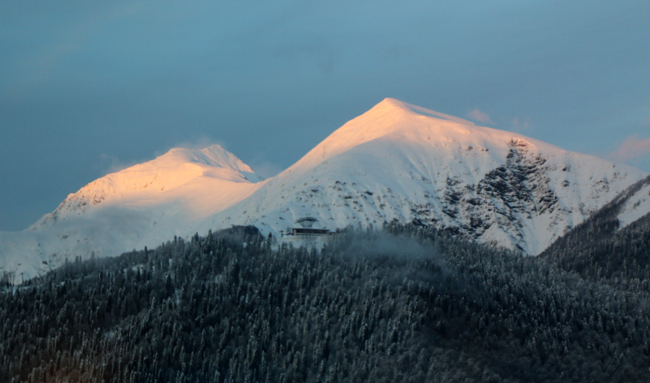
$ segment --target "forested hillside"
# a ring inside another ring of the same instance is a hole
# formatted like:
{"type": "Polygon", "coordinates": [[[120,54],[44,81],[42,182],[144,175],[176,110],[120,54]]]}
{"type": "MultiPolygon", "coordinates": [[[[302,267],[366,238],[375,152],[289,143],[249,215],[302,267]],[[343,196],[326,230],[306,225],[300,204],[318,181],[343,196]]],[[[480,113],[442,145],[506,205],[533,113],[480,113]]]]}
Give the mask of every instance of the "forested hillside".
{"type": "Polygon", "coordinates": [[[545,382],[641,382],[650,380],[650,311],[647,294],[616,289],[564,271],[547,260],[497,250],[453,238],[429,228],[389,225],[382,231],[347,231],[338,233],[322,251],[272,246],[272,239],[262,238],[254,227],[236,228],[186,240],[175,239],[156,249],[131,252],[116,258],[73,262],[25,285],[6,288],[0,297],[0,382],[460,382],[545,382]]]}
{"type": "Polygon", "coordinates": [[[586,221],[559,239],[539,256],[559,265],[564,270],[576,272],[586,279],[604,283],[625,290],[637,292],[650,292],[650,213],[621,229],[618,217],[621,209],[631,196],[650,183],[650,176],[634,185],[586,221]]]}

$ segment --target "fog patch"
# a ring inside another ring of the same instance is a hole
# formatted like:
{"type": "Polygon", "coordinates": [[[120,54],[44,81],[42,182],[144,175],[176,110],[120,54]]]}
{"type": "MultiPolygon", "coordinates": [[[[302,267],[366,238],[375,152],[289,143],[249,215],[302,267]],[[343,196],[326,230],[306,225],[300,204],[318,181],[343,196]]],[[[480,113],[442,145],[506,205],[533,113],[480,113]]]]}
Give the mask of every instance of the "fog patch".
{"type": "Polygon", "coordinates": [[[394,235],[381,231],[369,233],[354,233],[347,249],[350,253],[368,257],[376,257],[387,256],[393,258],[405,260],[417,260],[435,258],[439,258],[439,251],[431,244],[424,245],[412,237],[401,235],[394,235]]]}

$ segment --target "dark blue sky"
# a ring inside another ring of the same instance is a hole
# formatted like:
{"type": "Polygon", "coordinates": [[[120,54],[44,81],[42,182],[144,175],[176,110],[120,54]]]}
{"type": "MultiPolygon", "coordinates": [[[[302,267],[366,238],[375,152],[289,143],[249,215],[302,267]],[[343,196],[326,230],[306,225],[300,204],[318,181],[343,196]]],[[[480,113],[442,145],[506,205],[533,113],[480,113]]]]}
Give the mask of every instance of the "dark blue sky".
{"type": "Polygon", "coordinates": [[[174,146],[195,146],[218,142],[267,177],[289,166],[341,125],[388,96],[500,129],[516,131],[569,149],[604,156],[650,170],[650,2],[644,1],[324,1],[159,1],[24,1],[0,2],[0,230],[21,230],[55,207],[70,193],[112,170],[154,158],[174,146]]]}

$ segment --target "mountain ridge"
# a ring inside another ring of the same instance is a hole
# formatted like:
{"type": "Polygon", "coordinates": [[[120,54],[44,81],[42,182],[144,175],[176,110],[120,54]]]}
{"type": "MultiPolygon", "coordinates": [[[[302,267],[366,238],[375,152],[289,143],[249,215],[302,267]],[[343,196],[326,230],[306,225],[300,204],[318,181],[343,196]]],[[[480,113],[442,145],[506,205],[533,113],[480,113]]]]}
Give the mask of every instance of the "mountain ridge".
{"type": "Polygon", "coordinates": [[[627,166],[613,164],[600,158],[566,151],[558,147],[516,133],[478,126],[470,122],[390,99],[386,99],[366,113],[344,124],[288,169],[269,180],[247,199],[207,220],[203,228],[214,227],[222,222],[257,225],[262,231],[277,234],[288,230],[288,225],[302,216],[314,216],[330,228],[343,227],[350,223],[379,226],[393,220],[408,222],[415,220],[425,224],[454,229],[472,238],[520,249],[529,254],[538,254],[566,229],[575,226],[620,191],[647,173],[627,166]],[[548,234],[537,242],[534,233],[541,227],[548,234]],[[533,226],[526,221],[537,215],[542,217],[533,226]],[[557,210],[565,211],[564,216],[546,214],[557,210]],[[493,205],[486,212],[480,205],[493,205]]]}
{"type": "Polygon", "coordinates": [[[650,288],[650,210],[650,175],[631,186],[575,228],[559,238],[540,255],[567,271],[578,273],[584,279],[604,283],[623,290],[649,292],[650,288]]]}
{"type": "Polygon", "coordinates": [[[175,148],[153,160],[102,177],[69,196],[55,211],[46,215],[26,231],[14,233],[0,233],[0,266],[33,276],[78,255],[108,256],[146,246],[155,246],[173,236],[186,237],[236,225],[255,225],[265,235],[280,237],[301,217],[314,216],[329,230],[354,225],[380,227],[388,222],[414,222],[453,232],[463,237],[536,255],[567,231],[581,222],[647,173],[626,165],[615,164],[599,158],[572,152],[517,133],[478,126],[466,120],[387,98],[365,113],[343,125],[286,170],[264,181],[250,167],[218,145],[202,149],[175,148]]]}
{"type": "Polygon", "coordinates": [[[75,193],[71,193],[53,212],[46,214],[26,230],[18,232],[0,232],[0,271],[13,271],[31,276],[37,275],[61,264],[66,260],[78,256],[113,256],[132,249],[157,245],[175,235],[186,236],[196,223],[205,217],[238,202],[252,193],[262,181],[262,177],[257,176],[250,167],[219,145],[213,145],[202,149],[175,148],[152,160],[107,175],[88,184],[75,193]]]}
{"type": "Polygon", "coordinates": [[[258,182],[263,179],[256,175],[251,168],[231,153],[216,144],[201,149],[173,148],[164,154],[144,163],[134,165],[119,171],[111,173],[92,182],[83,187],[77,192],[69,194],[54,212],[46,214],[28,229],[35,230],[45,225],[49,222],[67,214],[83,214],[89,206],[104,204],[132,199],[153,198],[187,184],[197,178],[206,177],[239,183],[258,182]]]}

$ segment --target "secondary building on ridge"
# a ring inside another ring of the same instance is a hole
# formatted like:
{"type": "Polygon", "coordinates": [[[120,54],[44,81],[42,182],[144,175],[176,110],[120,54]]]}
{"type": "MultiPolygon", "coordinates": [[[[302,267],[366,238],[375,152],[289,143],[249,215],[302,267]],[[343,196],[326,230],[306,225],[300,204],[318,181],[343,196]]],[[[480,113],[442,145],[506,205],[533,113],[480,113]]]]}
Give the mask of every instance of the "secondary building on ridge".
{"type": "Polygon", "coordinates": [[[291,233],[288,235],[299,236],[323,236],[331,234],[330,230],[325,228],[320,229],[318,228],[314,228],[313,226],[318,220],[312,217],[305,217],[297,220],[296,223],[302,227],[297,227],[291,228],[291,233]]]}
{"type": "Polygon", "coordinates": [[[291,244],[298,246],[312,246],[321,247],[330,240],[333,233],[328,228],[322,228],[314,227],[318,222],[317,218],[309,217],[306,217],[296,220],[296,227],[288,228],[286,234],[281,237],[280,242],[291,244]]]}

